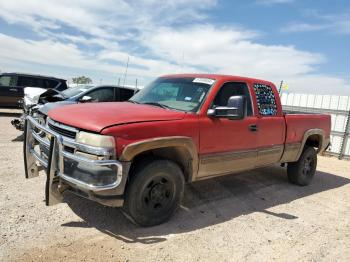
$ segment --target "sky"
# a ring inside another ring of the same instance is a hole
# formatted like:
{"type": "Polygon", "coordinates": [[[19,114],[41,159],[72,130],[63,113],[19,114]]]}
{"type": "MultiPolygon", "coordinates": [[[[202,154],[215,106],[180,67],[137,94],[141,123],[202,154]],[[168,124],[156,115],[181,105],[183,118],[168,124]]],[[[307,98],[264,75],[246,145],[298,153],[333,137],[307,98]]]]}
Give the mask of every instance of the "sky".
{"type": "Polygon", "coordinates": [[[52,0],[48,1],[32,0],[0,0],[0,71],[5,72],[21,72],[46,74],[69,79],[82,75],[88,76],[97,84],[115,84],[119,83],[134,84],[145,85],[160,75],[176,73],[213,73],[245,76],[269,80],[278,85],[282,79],[289,87],[288,92],[321,94],[350,95],[350,1],[346,0],[250,0],[176,0],[171,1],[141,0],[52,0]],[[126,64],[129,59],[129,68],[125,79],[126,64]]]}

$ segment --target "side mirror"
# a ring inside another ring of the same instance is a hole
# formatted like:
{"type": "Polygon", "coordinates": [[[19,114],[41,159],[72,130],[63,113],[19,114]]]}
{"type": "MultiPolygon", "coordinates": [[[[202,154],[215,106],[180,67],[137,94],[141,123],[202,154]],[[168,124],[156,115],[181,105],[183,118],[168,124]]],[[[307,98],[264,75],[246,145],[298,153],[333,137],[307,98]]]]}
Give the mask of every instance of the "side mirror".
{"type": "Polygon", "coordinates": [[[244,96],[231,96],[228,101],[227,106],[222,106],[207,110],[207,114],[208,116],[219,117],[224,117],[229,119],[236,120],[242,119],[245,117],[246,113],[246,100],[244,96]]]}
{"type": "Polygon", "coordinates": [[[92,101],[92,97],[88,96],[84,96],[78,100],[80,101],[78,102],[86,103],[87,102],[91,102],[92,101]]]}

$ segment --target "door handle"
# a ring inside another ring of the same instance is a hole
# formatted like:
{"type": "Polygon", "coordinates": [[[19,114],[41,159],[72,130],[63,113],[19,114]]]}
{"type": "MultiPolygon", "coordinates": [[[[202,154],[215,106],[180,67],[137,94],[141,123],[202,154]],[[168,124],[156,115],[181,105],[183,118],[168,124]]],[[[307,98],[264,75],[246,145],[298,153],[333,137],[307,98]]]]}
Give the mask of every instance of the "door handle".
{"type": "Polygon", "coordinates": [[[19,90],[15,88],[12,88],[8,90],[16,92],[19,90]]]}
{"type": "Polygon", "coordinates": [[[258,128],[256,124],[253,124],[249,125],[249,130],[253,132],[259,131],[258,130],[258,128]]]}

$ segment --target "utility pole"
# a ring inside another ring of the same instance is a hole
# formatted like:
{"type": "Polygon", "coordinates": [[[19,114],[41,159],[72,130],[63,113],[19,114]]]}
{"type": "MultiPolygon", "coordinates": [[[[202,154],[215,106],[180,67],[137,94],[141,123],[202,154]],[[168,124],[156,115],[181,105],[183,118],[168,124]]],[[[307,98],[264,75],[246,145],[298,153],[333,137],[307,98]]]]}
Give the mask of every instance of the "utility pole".
{"type": "Polygon", "coordinates": [[[184,50],[182,53],[182,60],[181,67],[181,71],[183,74],[184,62],[184,50]]]}
{"type": "Polygon", "coordinates": [[[281,94],[281,92],[283,84],[283,79],[280,83],[279,89],[278,93],[281,94]]]}
{"type": "Polygon", "coordinates": [[[339,157],[340,161],[344,156],[347,145],[348,140],[350,135],[350,110],[349,110],[344,133],[341,144],[341,147],[339,157]]]}
{"type": "Polygon", "coordinates": [[[123,87],[125,87],[125,83],[126,81],[128,68],[129,62],[129,55],[127,58],[127,61],[125,73],[123,83],[123,87]]]}

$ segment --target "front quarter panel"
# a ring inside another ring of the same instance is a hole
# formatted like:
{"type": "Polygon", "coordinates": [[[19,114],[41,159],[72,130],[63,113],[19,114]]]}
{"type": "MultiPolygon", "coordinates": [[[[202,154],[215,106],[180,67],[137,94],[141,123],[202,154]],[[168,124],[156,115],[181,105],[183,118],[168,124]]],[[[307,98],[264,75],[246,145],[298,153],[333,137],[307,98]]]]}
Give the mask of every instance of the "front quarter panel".
{"type": "Polygon", "coordinates": [[[103,129],[101,133],[105,135],[111,135],[115,137],[116,143],[116,151],[118,157],[122,155],[126,147],[131,144],[155,138],[170,137],[186,137],[190,138],[193,142],[195,148],[198,152],[199,142],[199,136],[198,117],[196,114],[192,114],[188,113],[190,114],[186,114],[185,118],[180,120],[164,121],[155,121],[145,122],[131,123],[120,125],[110,127],[103,129]]]}

